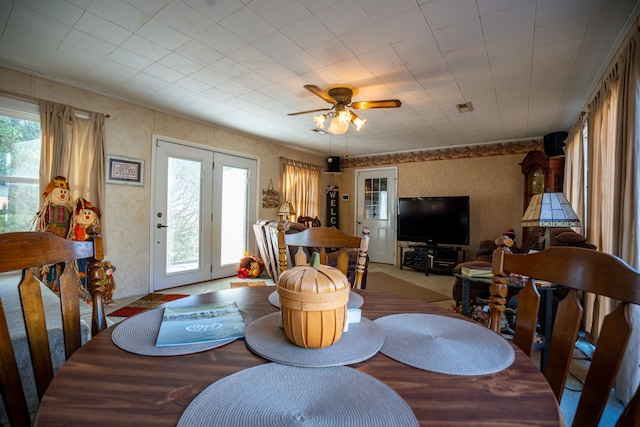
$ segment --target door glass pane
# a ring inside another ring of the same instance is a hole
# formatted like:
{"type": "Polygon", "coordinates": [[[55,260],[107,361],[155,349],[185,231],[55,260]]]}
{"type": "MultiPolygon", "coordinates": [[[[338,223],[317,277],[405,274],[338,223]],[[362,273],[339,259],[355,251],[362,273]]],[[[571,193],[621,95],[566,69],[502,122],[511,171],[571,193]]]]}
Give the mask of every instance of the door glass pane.
{"type": "Polygon", "coordinates": [[[31,223],[39,209],[39,173],[41,142],[39,122],[0,115],[0,232],[27,231],[31,229],[31,223]]]}
{"type": "Polygon", "coordinates": [[[247,211],[248,170],[229,166],[223,166],[222,199],[221,258],[221,265],[225,265],[238,263],[247,248],[247,237],[246,233],[247,211]]]}
{"type": "Polygon", "coordinates": [[[364,218],[369,219],[388,220],[387,199],[387,178],[374,178],[372,179],[365,179],[364,204],[364,218]]]}
{"type": "Polygon", "coordinates": [[[172,273],[200,268],[201,224],[201,163],[197,161],[175,158],[168,158],[167,211],[167,252],[166,269],[167,273],[172,273]]]}

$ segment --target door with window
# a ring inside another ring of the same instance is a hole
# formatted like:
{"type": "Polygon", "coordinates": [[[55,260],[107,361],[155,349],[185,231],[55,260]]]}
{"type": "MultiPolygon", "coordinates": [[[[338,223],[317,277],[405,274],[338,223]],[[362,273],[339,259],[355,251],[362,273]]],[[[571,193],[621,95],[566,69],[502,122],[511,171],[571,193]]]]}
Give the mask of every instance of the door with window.
{"type": "Polygon", "coordinates": [[[218,153],[208,149],[185,145],[158,139],[156,145],[154,164],[154,207],[151,220],[153,241],[152,252],[152,291],[234,275],[244,251],[251,247],[253,241],[249,226],[255,221],[256,209],[256,160],[218,153]]]}
{"type": "Polygon", "coordinates": [[[395,264],[396,254],[396,230],[395,225],[396,207],[395,202],[396,198],[397,168],[381,168],[356,171],[356,192],[357,196],[356,205],[356,235],[360,234],[363,227],[368,227],[370,231],[369,247],[368,254],[371,262],[395,264]]]}

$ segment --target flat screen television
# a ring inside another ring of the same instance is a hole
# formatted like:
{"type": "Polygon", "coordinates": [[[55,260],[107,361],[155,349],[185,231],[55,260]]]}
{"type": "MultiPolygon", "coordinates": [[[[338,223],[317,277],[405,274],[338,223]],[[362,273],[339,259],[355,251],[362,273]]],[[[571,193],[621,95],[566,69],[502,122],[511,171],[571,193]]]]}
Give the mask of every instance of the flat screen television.
{"type": "Polygon", "coordinates": [[[420,242],[432,245],[444,244],[449,245],[469,245],[469,196],[449,196],[447,197],[429,197],[399,198],[397,213],[397,241],[420,242]]]}

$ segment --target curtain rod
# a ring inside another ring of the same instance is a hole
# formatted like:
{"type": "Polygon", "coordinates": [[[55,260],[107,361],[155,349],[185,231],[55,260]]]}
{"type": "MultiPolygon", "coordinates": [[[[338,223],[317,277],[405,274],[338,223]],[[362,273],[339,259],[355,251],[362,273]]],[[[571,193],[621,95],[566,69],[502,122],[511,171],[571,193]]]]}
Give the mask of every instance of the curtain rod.
{"type": "MultiPolygon", "coordinates": [[[[1,93],[15,97],[20,98],[29,102],[39,104],[42,99],[22,94],[10,91],[4,89],[0,89],[0,93],[1,93]]],[[[79,112],[88,113],[93,113],[95,112],[86,109],[80,108],[74,106],[70,106],[79,112]]],[[[97,112],[95,113],[104,114],[105,118],[110,118],[111,115],[97,112]]]]}

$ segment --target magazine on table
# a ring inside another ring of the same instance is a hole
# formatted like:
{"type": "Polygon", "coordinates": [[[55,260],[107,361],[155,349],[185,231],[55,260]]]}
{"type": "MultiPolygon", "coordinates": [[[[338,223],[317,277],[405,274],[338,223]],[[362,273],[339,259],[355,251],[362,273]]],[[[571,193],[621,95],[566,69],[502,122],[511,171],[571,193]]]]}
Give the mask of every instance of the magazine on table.
{"type": "Polygon", "coordinates": [[[179,307],[165,307],[156,342],[157,347],[195,344],[199,343],[219,341],[240,338],[244,337],[245,329],[245,323],[241,313],[235,303],[212,303],[203,305],[179,307]]]}
{"type": "Polygon", "coordinates": [[[490,278],[493,276],[491,268],[472,268],[462,267],[461,270],[461,274],[468,277],[485,278],[490,278]]]}

